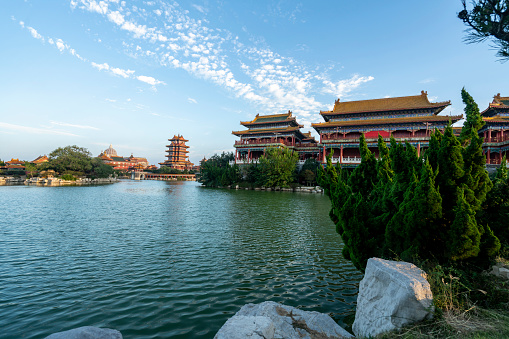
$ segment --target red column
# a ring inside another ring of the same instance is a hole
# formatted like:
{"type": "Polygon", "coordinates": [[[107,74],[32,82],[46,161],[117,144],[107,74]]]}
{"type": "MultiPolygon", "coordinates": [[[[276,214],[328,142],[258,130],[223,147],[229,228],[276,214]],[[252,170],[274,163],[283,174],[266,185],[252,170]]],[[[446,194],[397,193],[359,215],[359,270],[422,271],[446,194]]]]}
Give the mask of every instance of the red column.
{"type": "Polygon", "coordinates": [[[420,143],[419,141],[417,148],[418,157],[420,157],[420,143]]]}
{"type": "Polygon", "coordinates": [[[500,132],[500,138],[502,142],[504,139],[504,131],[503,128],[500,132]]]}
{"type": "Polygon", "coordinates": [[[487,152],[487,159],[486,163],[489,164],[490,164],[490,149],[488,149],[487,152]]]}
{"type": "Polygon", "coordinates": [[[341,145],[340,154],[340,164],[342,164],[343,154],[343,145],[341,145]]]}
{"type": "Polygon", "coordinates": [[[326,161],[326,154],[325,151],[326,153],[325,146],[323,146],[323,147],[323,157],[322,162],[325,163],[326,161]]]}

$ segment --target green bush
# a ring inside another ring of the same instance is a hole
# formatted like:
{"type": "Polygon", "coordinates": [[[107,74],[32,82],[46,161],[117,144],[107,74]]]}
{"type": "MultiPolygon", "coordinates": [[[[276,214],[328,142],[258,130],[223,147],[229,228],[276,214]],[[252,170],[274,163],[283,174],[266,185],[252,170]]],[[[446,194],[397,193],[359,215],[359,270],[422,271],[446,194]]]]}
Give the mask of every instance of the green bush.
{"type": "MultiPolygon", "coordinates": [[[[378,139],[379,157],[378,161],[368,148],[363,134],[360,140],[361,163],[352,173],[333,166],[329,156],[326,168],[319,170],[319,182],[331,200],[330,216],[344,242],[343,255],[359,269],[364,270],[370,257],[397,258],[416,263],[429,259],[439,264],[455,266],[470,266],[470,269],[479,270],[480,265],[484,267],[493,259],[500,249],[499,232],[490,228],[482,211],[491,200],[488,194],[493,186],[485,169],[485,159],[482,153],[482,140],[476,132],[483,122],[476,104],[463,88],[462,95],[466,107],[467,120],[459,140],[453,133],[452,127],[448,126],[443,133],[437,130],[431,135],[429,149],[419,158],[414,147],[410,144],[400,145],[391,137],[390,150],[382,138],[378,139]]],[[[493,209],[493,213],[500,213],[493,209]]]]}

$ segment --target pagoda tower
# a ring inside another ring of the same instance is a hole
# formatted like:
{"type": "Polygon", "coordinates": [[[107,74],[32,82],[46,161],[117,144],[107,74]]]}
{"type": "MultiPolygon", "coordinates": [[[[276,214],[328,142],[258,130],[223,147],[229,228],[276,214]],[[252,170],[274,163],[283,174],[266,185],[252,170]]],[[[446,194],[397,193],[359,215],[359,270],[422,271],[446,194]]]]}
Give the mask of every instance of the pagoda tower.
{"type": "Polygon", "coordinates": [[[182,135],[176,135],[171,139],[167,139],[171,142],[170,145],[166,145],[167,148],[166,153],[167,160],[162,163],[158,163],[163,167],[168,167],[173,169],[182,170],[189,170],[193,167],[193,163],[190,162],[187,154],[189,146],[185,145],[189,140],[184,139],[182,135]]]}
{"type": "Polygon", "coordinates": [[[509,96],[503,97],[499,93],[494,96],[493,102],[489,104],[488,108],[480,113],[485,124],[478,132],[480,136],[484,138],[483,149],[483,153],[485,154],[487,164],[500,165],[504,156],[506,156],[506,162],[509,155],[509,96]]]}

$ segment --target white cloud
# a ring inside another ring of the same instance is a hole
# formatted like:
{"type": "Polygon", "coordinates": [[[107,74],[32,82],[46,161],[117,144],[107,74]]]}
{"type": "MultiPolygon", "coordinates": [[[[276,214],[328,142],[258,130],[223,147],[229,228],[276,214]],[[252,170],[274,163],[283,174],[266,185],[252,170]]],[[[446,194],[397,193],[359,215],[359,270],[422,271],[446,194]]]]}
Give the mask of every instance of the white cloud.
{"type": "Polygon", "coordinates": [[[109,70],[110,68],[108,64],[106,63],[100,64],[94,63],[96,62],[91,62],[91,65],[95,68],[96,68],[101,71],[102,70],[109,70]]]}
{"type": "Polygon", "coordinates": [[[141,75],[143,76],[137,76],[136,78],[140,81],[144,82],[153,86],[160,84],[165,84],[164,82],[156,79],[152,77],[141,75]]]}
{"type": "Polygon", "coordinates": [[[188,100],[189,103],[197,104],[197,101],[194,99],[189,97],[188,100]]]}
{"type": "MultiPolygon", "coordinates": [[[[34,38],[44,41],[44,39],[34,28],[27,26],[27,29],[34,38]]],[[[22,27],[24,27],[23,24],[22,27]]]]}
{"type": "Polygon", "coordinates": [[[73,124],[62,122],[51,121],[50,123],[53,125],[68,127],[78,128],[81,129],[86,129],[99,130],[101,129],[91,126],[85,125],[81,125],[73,124]]]}
{"type": "Polygon", "coordinates": [[[3,128],[7,130],[16,131],[31,134],[40,134],[61,135],[68,136],[79,137],[78,135],[64,131],[56,130],[49,128],[39,128],[27,126],[18,125],[1,122],[0,123],[0,128],[3,128]]]}
{"type": "Polygon", "coordinates": [[[61,39],[57,39],[55,43],[56,47],[61,51],[59,52],[63,52],[66,48],[67,47],[61,39]]]}
{"type": "MultiPolygon", "coordinates": [[[[332,67],[321,70],[280,54],[264,46],[263,41],[255,43],[240,41],[239,37],[226,30],[207,26],[207,21],[192,18],[190,12],[180,7],[177,2],[156,1],[149,10],[121,2],[116,4],[111,2],[103,5],[101,1],[87,0],[75,0],[76,5],[70,5],[98,14],[121,29],[131,33],[130,42],[123,45],[128,55],[138,59],[147,58],[158,61],[161,66],[182,69],[194,76],[211,82],[250,102],[254,109],[262,113],[273,113],[291,110],[300,118],[309,122],[314,114],[337,98],[346,96],[363,84],[373,80],[371,76],[354,75],[347,79],[343,78],[338,79],[337,72],[332,72],[332,67]],[[330,95],[327,104],[323,104],[319,99],[330,95]]],[[[298,5],[288,9],[272,7],[273,14],[295,21],[300,9],[298,5]]],[[[117,74],[125,77],[134,78],[153,86],[165,83],[147,75],[136,76],[132,73],[117,74]]],[[[208,12],[205,7],[195,4],[190,5],[202,13],[208,12]]],[[[120,73],[119,69],[110,68],[109,72],[120,73]]]]}
{"type": "Polygon", "coordinates": [[[193,7],[200,12],[205,14],[207,12],[205,8],[202,6],[194,4],[192,4],[192,8],[193,7]]]}
{"type": "Polygon", "coordinates": [[[118,75],[124,78],[128,78],[136,71],[132,70],[126,70],[118,68],[110,68],[110,70],[113,74],[118,75]]]}

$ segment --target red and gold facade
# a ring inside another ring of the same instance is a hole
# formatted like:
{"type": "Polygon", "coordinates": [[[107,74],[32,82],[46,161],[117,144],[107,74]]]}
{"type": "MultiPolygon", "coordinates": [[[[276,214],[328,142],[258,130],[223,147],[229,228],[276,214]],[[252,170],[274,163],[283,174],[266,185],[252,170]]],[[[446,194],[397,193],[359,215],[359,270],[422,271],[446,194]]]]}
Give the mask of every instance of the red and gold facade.
{"type": "Polygon", "coordinates": [[[321,161],[325,163],[325,156],[331,154],[333,163],[339,163],[348,166],[355,166],[360,163],[359,138],[363,132],[369,148],[376,156],[378,152],[377,141],[380,134],[388,143],[392,135],[398,142],[408,142],[416,148],[419,154],[429,146],[430,133],[436,129],[443,131],[449,122],[454,123],[461,119],[463,115],[455,116],[437,115],[450,105],[450,101],[435,103],[431,103],[427,97],[427,92],[422,91],[420,95],[412,96],[343,102],[336,100],[333,110],[320,112],[325,122],[311,125],[320,134],[321,161]]]}
{"type": "Polygon", "coordinates": [[[291,111],[287,113],[268,115],[256,115],[254,120],[240,123],[249,129],[241,131],[234,131],[231,133],[241,138],[235,142],[235,162],[239,164],[257,162],[258,158],[263,155],[266,147],[286,147],[297,152],[301,161],[310,158],[318,159],[320,150],[314,137],[311,136],[310,132],[306,133],[301,132],[302,125],[298,124],[291,111]]]}
{"type": "Polygon", "coordinates": [[[194,164],[189,161],[188,150],[189,146],[185,145],[189,140],[184,139],[182,135],[175,135],[172,139],[168,139],[171,143],[165,147],[167,147],[166,154],[167,160],[162,163],[160,163],[161,167],[168,167],[173,169],[182,170],[191,170],[194,164]]]}
{"type": "Polygon", "coordinates": [[[492,103],[490,103],[488,108],[484,110],[481,114],[485,124],[478,132],[484,138],[483,151],[486,157],[486,164],[499,165],[505,155],[507,160],[507,158],[509,147],[509,97],[501,97],[500,93],[495,95],[492,103]]]}

